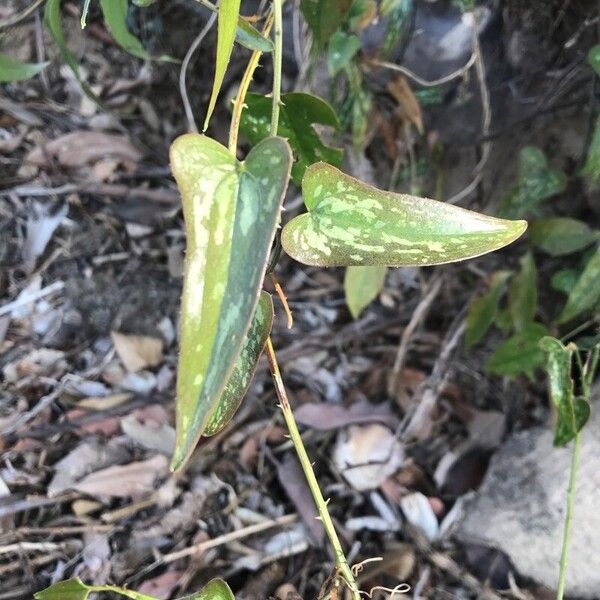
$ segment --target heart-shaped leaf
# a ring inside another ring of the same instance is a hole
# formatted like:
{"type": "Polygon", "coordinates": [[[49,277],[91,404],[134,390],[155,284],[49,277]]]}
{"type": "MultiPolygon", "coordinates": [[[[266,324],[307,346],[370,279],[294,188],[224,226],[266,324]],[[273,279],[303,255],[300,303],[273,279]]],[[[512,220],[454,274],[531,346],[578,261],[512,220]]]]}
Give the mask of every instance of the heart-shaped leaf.
{"type": "Polygon", "coordinates": [[[344,280],[344,289],[347,304],[351,314],[355,319],[359,317],[361,312],[375,299],[383,287],[387,271],[387,267],[383,266],[351,266],[346,269],[344,280]]]}
{"type": "Polygon", "coordinates": [[[286,140],[276,137],[268,138],[252,149],[242,164],[225,147],[210,138],[197,134],[188,134],[176,139],[171,148],[172,169],[182,196],[187,238],[187,252],[181,316],[181,344],[177,388],[177,436],[172,468],[179,470],[189,456],[213,414],[234,367],[255,310],[291,169],[291,152],[286,140]]]}
{"type": "Polygon", "coordinates": [[[530,234],[531,240],[534,245],[552,256],[561,256],[570,254],[581,250],[600,238],[600,232],[594,231],[585,223],[575,219],[564,217],[550,217],[536,220],[530,228],[530,234]]]}
{"type": "Polygon", "coordinates": [[[215,435],[225,427],[237,411],[245,395],[253,377],[259,359],[271,330],[274,312],[272,299],[269,293],[262,291],[258,304],[248,332],[245,337],[242,348],[234,368],[217,405],[211,416],[204,432],[205,436],[215,435]]]}
{"type": "MultiPolygon", "coordinates": [[[[326,125],[338,129],[340,125],[335,112],[327,102],[313,95],[305,93],[290,93],[283,95],[278,130],[278,134],[288,140],[294,154],[297,159],[292,168],[292,176],[295,183],[299,186],[307,166],[318,161],[324,161],[337,166],[341,165],[343,153],[341,149],[329,147],[323,144],[312,124],[326,125]]],[[[244,135],[253,146],[270,135],[270,126],[272,99],[262,95],[249,93],[245,100],[247,107],[242,113],[240,128],[244,135]]]]}
{"type": "Polygon", "coordinates": [[[317,163],[306,170],[302,185],[303,197],[309,212],[292,219],[283,229],[281,239],[284,250],[301,263],[319,266],[377,265],[384,266],[422,266],[448,263],[474,257],[501,248],[518,238],[526,229],[526,221],[508,221],[487,216],[429,199],[382,191],[357,180],[324,163],[317,163]]]}
{"type": "Polygon", "coordinates": [[[551,337],[544,337],[540,342],[540,347],[547,353],[547,367],[550,397],[557,411],[557,419],[554,442],[554,446],[563,446],[573,439],[589,419],[590,411],[589,405],[584,399],[574,399],[574,384],[571,372],[573,360],[574,347],[570,346],[565,347],[559,340],[551,337]]]}

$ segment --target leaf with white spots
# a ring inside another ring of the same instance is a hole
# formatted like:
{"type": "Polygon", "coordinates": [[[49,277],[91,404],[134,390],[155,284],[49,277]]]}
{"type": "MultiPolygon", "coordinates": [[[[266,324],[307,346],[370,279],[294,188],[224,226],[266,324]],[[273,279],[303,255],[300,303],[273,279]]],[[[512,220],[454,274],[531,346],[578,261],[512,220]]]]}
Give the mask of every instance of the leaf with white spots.
{"type": "Polygon", "coordinates": [[[291,168],[291,152],[286,140],[276,137],[268,138],[252,149],[242,164],[225,147],[210,138],[197,134],[188,134],[176,139],[171,148],[172,169],[182,196],[187,238],[187,251],[181,314],[181,341],[177,387],[177,436],[172,469],[181,468],[206,428],[233,371],[258,302],[261,287],[291,168]]]}
{"type": "Polygon", "coordinates": [[[232,373],[204,432],[206,436],[214,435],[224,428],[237,411],[243,399],[252,380],[259,359],[271,330],[274,313],[272,298],[269,293],[262,291],[249,331],[246,336],[240,353],[232,373]]]}
{"type": "Polygon", "coordinates": [[[303,264],[326,267],[359,265],[400,266],[424,266],[449,263],[475,257],[503,247],[517,239],[526,230],[526,221],[512,221],[491,217],[433,200],[379,190],[345,174],[328,164],[318,163],[307,168],[302,184],[303,197],[309,211],[293,219],[283,227],[281,239],[283,247],[288,254],[303,264]]]}

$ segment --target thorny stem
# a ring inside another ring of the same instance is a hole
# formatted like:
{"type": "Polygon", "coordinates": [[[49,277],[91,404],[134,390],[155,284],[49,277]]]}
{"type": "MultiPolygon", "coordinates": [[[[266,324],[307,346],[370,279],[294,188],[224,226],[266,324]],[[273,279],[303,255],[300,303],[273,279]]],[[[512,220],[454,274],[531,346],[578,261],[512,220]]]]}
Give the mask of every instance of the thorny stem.
{"type": "Polygon", "coordinates": [[[281,99],[282,57],[283,53],[282,37],[283,39],[282,8],[283,0],[273,0],[274,26],[274,47],[273,68],[274,72],[273,77],[272,110],[270,132],[270,136],[276,136],[278,128],[281,99]]]}
{"type": "Polygon", "coordinates": [[[360,594],[352,571],[348,563],[327,507],[327,503],[322,494],[310,460],[304,445],[293,414],[283,382],[271,339],[268,338],[265,349],[276,391],[289,434],[302,467],[304,474],[318,511],[319,515],[327,536],[335,554],[336,566],[350,588],[354,600],[360,600],[360,594]]]}
{"type": "Polygon", "coordinates": [[[579,460],[582,434],[578,432],[575,437],[571,465],[570,475],[567,493],[567,503],[561,554],[558,586],[557,591],[557,600],[562,600],[564,596],[568,563],[568,556],[572,533],[573,517],[575,494],[575,485],[579,460]]]}

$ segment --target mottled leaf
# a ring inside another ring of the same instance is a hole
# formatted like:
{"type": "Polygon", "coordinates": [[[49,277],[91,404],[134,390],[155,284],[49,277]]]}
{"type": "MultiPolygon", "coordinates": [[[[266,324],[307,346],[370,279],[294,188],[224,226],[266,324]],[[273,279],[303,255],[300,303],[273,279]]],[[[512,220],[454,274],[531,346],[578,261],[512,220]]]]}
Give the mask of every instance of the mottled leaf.
{"type": "Polygon", "coordinates": [[[521,270],[513,279],[509,288],[508,297],[508,305],[514,327],[516,331],[520,331],[533,321],[537,310],[537,291],[536,280],[537,274],[535,265],[532,254],[529,252],[520,259],[521,270]]]}
{"type": "Polygon", "coordinates": [[[48,62],[38,63],[25,63],[18,61],[4,53],[0,53],[0,82],[3,83],[20,81],[30,79],[39,73],[49,64],[48,62]]]}
{"type": "Polygon", "coordinates": [[[448,263],[474,257],[501,248],[518,238],[526,229],[525,221],[507,221],[487,216],[433,200],[379,190],[345,174],[328,164],[317,163],[306,170],[302,185],[303,196],[308,212],[293,219],[284,226],[281,238],[283,247],[288,254],[303,264],[319,266],[422,266],[448,263]]]}
{"type": "MultiPolygon", "coordinates": [[[[341,165],[343,153],[341,149],[329,147],[323,144],[319,136],[313,128],[313,124],[325,125],[337,129],[339,124],[336,114],[328,103],[314,95],[303,93],[283,94],[278,130],[278,135],[287,139],[297,159],[292,168],[292,176],[295,183],[299,186],[306,167],[318,161],[323,161],[337,166],[341,165]]],[[[240,129],[252,146],[269,136],[272,100],[262,95],[249,93],[246,97],[247,108],[242,114],[240,129]]]]}
{"type": "Polygon", "coordinates": [[[338,28],[341,23],[345,20],[351,4],[351,0],[300,0],[300,9],[312,33],[314,46],[315,50],[320,51],[324,48],[333,34],[338,28]]]}
{"type": "Polygon", "coordinates": [[[494,321],[498,312],[498,308],[500,300],[505,290],[508,279],[512,273],[511,271],[498,271],[492,275],[488,291],[484,294],[474,299],[471,303],[469,307],[466,324],[465,339],[465,345],[469,347],[479,342],[484,336],[494,321]]]}
{"type": "Polygon", "coordinates": [[[596,123],[588,151],[585,164],[582,170],[582,174],[587,177],[591,185],[594,186],[600,183],[600,116],[596,119],[596,123]]]}
{"type": "Polygon", "coordinates": [[[362,310],[374,300],[382,289],[387,271],[387,267],[383,266],[351,266],[346,269],[344,281],[344,286],[346,301],[351,314],[355,319],[359,317],[362,310]]]}
{"type": "Polygon", "coordinates": [[[574,382],[571,374],[573,359],[574,347],[570,345],[566,347],[557,339],[550,337],[544,337],[540,342],[540,346],[547,356],[546,368],[548,375],[550,397],[557,411],[557,418],[554,443],[555,446],[563,446],[573,439],[586,423],[590,414],[590,409],[588,403],[582,399],[574,399],[574,382]]]}
{"type": "Polygon", "coordinates": [[[236,600],[231,590],[225,581],[217,578],[212,580],[204,587],[200,593],[190,595],[180,599],[181,600],[236,600]]]}
{"type": "Polygon", "coordinates": [[[237,30],[238,24],[240,5],[241,0],[221,0],[219,4],[217,41],[215,71],[211,95],[207,112],[204,124],[204,130],[206,130],[215,107],[217,98],[219,93],[232,52],[237,30]]]}
{"type": "Polygon", "coordinates": [[[592,47],[589,52],[587,57],[589,63],[598,75],[600,76],[600,44],[592,47]]]}
{"type": "Polygon", "coordinates": [[[361,47],[361,41],[356,35],[337,30],[332,36],[328,48],[327,59],[327,63],[330,74],[334,76],[348,65],[361,47]]]}
{"type": "Polygon", "coordinates": [[[588,261],[584,269],[570,293],[566,304],[558,319],[558,323],[565,323],[582,314],[597,308],[600,302],[600,247],[592,255],[588,261]]]}
{"type": "Polygon", "coordinates": [[[232,372],[215,409],[211,416],[204,432],[204,436],[214,435],[223,429],[236,413],[245,395],[253,377],[259,359],[271,330],[273,319],[273,305],[271,297],[268,293],[262,292],[248,332],[245,337],[242,348],[232,372]]]}
{"type": "Polygon", "coordinates": [[[487,362],[486,367],[489,372],[510,377],[515,377],[520,374],[524,374],[533,380],[535,370],[543,365],[545,358],[544,353],[539,346],[540,339],[549,334],[547,328],[539,323],[530,323],[526,328],[518,332],[498,346],[487,362]]]}
{"type": "Polygon", "coordinates": [[[563,172],[549,167],[545,154],[537,147],[527,147],[522,149],[519,155],[519,173],[517,183],[502,203],[500,209],[502,216],[509,218],[520,218],[535,210],[542,201],[564,190],[566,183],[566,177],[563,172]]]}
{"type": "Polygon", "coordinates": [[[382,17],[388,20],[384,40],[380,52],[383,57],[388,57],[397,46],[406,40],[412,29],[412,16],[414,8],[414,4],[413,0],[382,0],[380,9],[382,17]]]}
{"type": "Polygon", "coordinates": [[[241,164],[222,144],[202,135],[188,134],[176,139],[171,148],[172,169],[182,196],[187,238],[187,249],[181,320],[181,343],[177,388],[177,437],[172,469],[181,468],[208,424],[233,370],[255,310],[291,167],[291,154],[287,141],[277,137],[269,138],[259,143],[241,164]]]}
{"type": "Polygon", "coordinates": [[[585,223],[575,219],[563,217],[551,217],[537,220],[530,226],[530,236],[532,244],[552,256],[564,256],[579,251],[600,238],[599,233],[593,230],[585,223]]]}

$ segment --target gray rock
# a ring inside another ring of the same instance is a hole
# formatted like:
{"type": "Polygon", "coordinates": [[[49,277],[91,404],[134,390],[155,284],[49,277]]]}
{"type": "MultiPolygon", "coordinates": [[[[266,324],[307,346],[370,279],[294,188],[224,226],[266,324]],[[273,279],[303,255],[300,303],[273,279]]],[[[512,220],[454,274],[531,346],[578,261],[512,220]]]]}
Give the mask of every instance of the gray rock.
{"type": "MultiPolygon", "coordinates": [[[[544,428],[535,428],[512,435],[494,456],[482,486],[465,507],[465,517],[458,528],[457,537],[463,540],[491,545],[505,552],[519,573],[553,589],[557,586],[567,490],[572,452],[572,444],[565,448],[554,448],[552,444],[553,434],[551,425],[544,428]]],[[[600,471],[598,464],[600,453],[600,389],[597,389],[592,407],[592,417],[584,429],[577,482],[573,531],[567,579],[567,594],[584,598],[596,598],[600,597],[600,494],[600,471]]]]}

